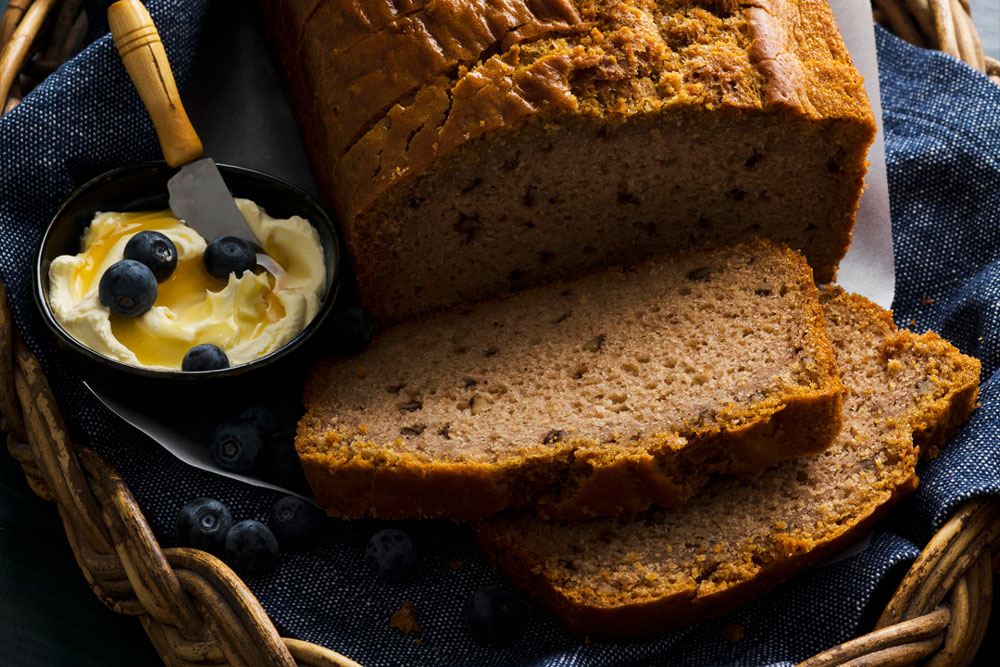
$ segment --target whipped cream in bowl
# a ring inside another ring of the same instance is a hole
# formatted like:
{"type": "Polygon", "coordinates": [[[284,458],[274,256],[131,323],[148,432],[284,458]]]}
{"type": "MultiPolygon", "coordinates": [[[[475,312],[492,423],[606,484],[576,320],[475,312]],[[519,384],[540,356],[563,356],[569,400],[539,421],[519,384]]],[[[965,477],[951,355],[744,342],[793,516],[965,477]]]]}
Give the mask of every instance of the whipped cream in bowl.
{"type": "Polygon", "coordinates": [[[262,251],[281,268],[271,272],[259,267],[223,281],[210,277],[201,260],[208,241],[169,212],[166,183],[174,171],[161,162],[114,170],[84,185],[65,202],[51,222],[41,242],[36,260],[35,297],[45,322],[66,348],[98,369],[150,378],[207,379],[231,377],[277,364],[303,346],[318,329],[333,304],[339,283],[339,243],[332,221],[317,202],[295,186],[251,170],[220,165],[220,169],[262,251]],[[114,314],[98,300],[98,284],[106,268],[121,260],[127,240],[140,231],[157,231],[170,238],[177,250],[177,265],[172,274],[158,285],[157,297],[151,308],[136,318],[114,314]],[[231,366],[209,371],[181,372],[181,359],[190,348],[208,342],[224,350],[231,366]]]}

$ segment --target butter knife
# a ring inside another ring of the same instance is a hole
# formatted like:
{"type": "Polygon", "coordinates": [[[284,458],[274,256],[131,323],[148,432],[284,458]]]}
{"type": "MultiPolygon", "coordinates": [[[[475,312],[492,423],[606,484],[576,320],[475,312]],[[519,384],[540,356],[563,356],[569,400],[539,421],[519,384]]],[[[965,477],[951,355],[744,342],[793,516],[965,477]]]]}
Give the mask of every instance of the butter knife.
{"type": "Polygon", "coordinates": [[[153,122],[165,160],[172,167],[180,167],[179,171],[168,181],[169,205],[175,217],[183,220],[209,241],[226,236],[242,238],[257,248],[259,244],[236,205],[214,161],[203,155],[203,146],[183,107],[160,36],[148,12],[139,0],[119,0],[108,8],[109,25],[120,56],[153,122]]]}

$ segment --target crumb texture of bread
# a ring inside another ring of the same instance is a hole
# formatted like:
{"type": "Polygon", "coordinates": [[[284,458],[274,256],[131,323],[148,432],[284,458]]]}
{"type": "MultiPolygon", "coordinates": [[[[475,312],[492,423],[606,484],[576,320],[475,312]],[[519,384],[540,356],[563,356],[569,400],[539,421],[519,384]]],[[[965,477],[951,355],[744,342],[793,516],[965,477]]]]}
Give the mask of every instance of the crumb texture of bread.
{"type": "Polygon", "coordinates": [[[849,543],[871,525],[885,510],[917,486],[915,468],[921,449],[938,448],[956,431],[976,406],[980,365],[936,335],[897,331],[888,312],[861,298],[830,287],[820,296],[845,387],[843,430],[831,447],[820,455],[786,461],[750,480],[714,479],[689,503],[671,510],[657,510],[624,518],[566,522],[546,521],[525,512],[504,514],[476,526],[477,538],[493,563],[541,602],[571,631],[585,635],[623,638],[649,636],[708,617],[719,616],[849,543]]]}
{"type": "Polygon", "coordinates": [[[640,255],[764,236],[804,251],[820,283],[830,281],[848,246],[876,126],[864,91],[825,0],[392,0],[265,0],[270,30],[286,72],[287,86],[317,182],[325,200],[337,210],[356,272],[362,301],[382,323],[397,321],[435,309],[581,273],[597,265],[623,263],[640,255]]]}
{"type": "Polygon", "coordinates": [[[507,507],[533,506],[547,517],[572,518],[613,515],[686,502],[714,474],[753,474],[786,458],[824,451],[839,430],[842,389],[810,269],[800,254],[761,239],[753,243],[696,251],[607,270],[573,281],[546,284],[499,299],[405,323],[379,333],[364,354],[321,364],[310,374],[296,443],[303,467],[320,504],[333,516],[395,518],[444,517],[455,519],[483,518],[507,507]]]}

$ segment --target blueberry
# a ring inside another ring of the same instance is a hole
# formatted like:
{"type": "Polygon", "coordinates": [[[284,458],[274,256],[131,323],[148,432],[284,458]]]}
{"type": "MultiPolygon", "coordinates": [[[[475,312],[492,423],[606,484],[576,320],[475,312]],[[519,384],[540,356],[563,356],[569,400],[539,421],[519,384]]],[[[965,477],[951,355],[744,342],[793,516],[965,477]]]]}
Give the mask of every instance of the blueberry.
{"type": "Polygon", "coordinates": [[[395,529],[384,529],[373,536],[368,543],[365,556],[366,561],[377,577],[393,581],[403,580],[416,563],[416,550],[412,539],[406,532],[395,529]]]}
{"type": "Polygon", "coordinates": [[[278,562],[279,556],[279,545],[273,533],[261,522],[254,520],[245,520],[234,524],[226,535],[225,544],[227,560],[234,569],[243,574],[252,575],[265,574],[274,569],[278,562]]]}
{"type": "Polygon", "coordinates": [[[222,502],[209,498],[198,498],[184,505],[178,513],[175,522],[175,529],[177,541],[180,546],[191,547],[217,554],[223,554],[226,534],[234,523],[230,511],[222,502]]]}
{"type": "Polygon", "coordinates": [[[373,330],[373,324],[370,316],[367,311],[359,307],[351,307],[333,314],[331,322],[334,347],[337,353],[343,355],[351,355],[359,353],[365,349],[371,342],[373,330]]]}
{"type": "Polygon", "coordinates": [[[261,406],[254,406],[244,410],[237,415],[236,420],[247,422],[253,425],[258,429],[262,436],[266,438],[277,431],[279,427],[278,419],[272,411],[265,407],[261,406]]]}
{"type": "Polygon", "coordinates": [[[294,446],[295,429],[281,429],[267,437],[259,461],[259,467],[268,481],[289,490],[304,493],[308,495],[309,487],[294,446]]]}
{"type": "Polygon", "coordinates": [[[272,508],[269,525],[282,547],[288,549],[307,549],[313,547],[318,542],[326,521],[326,514],[314,504],[295,496],[286,496],[277,501],[272,508]]]}
{"type": "Polygon", "coordinates": [[[172,241],[162,233],[154,231],[141,231],[130,238],[124,249],[124,258],[137,261],[149,267],[158,282],[162,282],[170,276],[176,267],[178,259],[176,247],[172,241]]]}
{"type": "Polygon", "coordinates": [[[211,448],[213,459],[223,469],[235,472],[247,472],[254,468],[261,451],[263,444],[259,431],[253,425],[243,422],[230,422],[219,425],[215,431],[211,448]]]}
{"type": "Polygon", "coordinates": [[[99,301],[115,314],[127,317],[137,317],[149,310],[155,302],[158,293],[157,282],[151,270],[143,264],[134,260],[125,259],[115,263],[106,269],[99,282],[99,301]]]}
{"type": "Polygon", "coordinates": [[[468,629],[476,640],[486,643],[506,643],[514,640],[520,631],[523,623],[523,614],[519,600],[513,592],[502,587],[490,586],[475,592],[467,599],[463,609],[463,619],[468,629]]]}
{"type": "Polygon", "coordinates": [[[188,350],[182,360],[181,369],[184,371],[202,371],[223,369],[229,367],[230,363],[226,354],[221,348],[213,344],[205,344],[196,345],[188,350]]]}
{"type": "Polygon", "coordinates": [[[254,249],[248,241],[235,237],[221,237],[211,242],[207,247],[203,255],[204,265],[209,274],[220,280],[228,281],[230,273],[235,273],[238,278],[246,271],[251,270],[256,266],[256,255],[254,249]]]}

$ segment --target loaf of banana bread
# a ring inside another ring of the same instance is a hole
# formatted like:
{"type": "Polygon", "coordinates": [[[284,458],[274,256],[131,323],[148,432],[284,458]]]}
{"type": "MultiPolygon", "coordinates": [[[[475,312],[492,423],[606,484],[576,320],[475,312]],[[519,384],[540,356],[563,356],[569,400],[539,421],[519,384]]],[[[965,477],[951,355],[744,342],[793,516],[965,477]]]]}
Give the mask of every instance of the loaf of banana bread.
{"type": "Polygon", "coordinates": [[[619,518],[564,523],[544,520],[523,512],[480,524],[476,535],[490,559],[519,585],[529,591],[569,629],[580,634],[620,638],[648,636],[726,612],[847,544],[866,530],[888,508],[916,487],[915,467],[919,451],[936,451],[968,417],[976,402],[980,365],[931,332],[921,335],[895,330],[890,314],[859,297],[828,288],[822,296],[828,329],[846,389],[843,431],[824,454],[786,461],[754,478],[712,481],[685,506],[619,518]]]}
{"type": "Polygon", "coordinates": [[[270,28],[287,76],[288,91],[319,188],[338,213],[356,273],[362,301],[381,322],[395,321],[436,308],[575,274],[599,264],[623,263],[645,253],[766,236],[805,252],[820,282],[830,281],[849,243],[875,125],[865,93],[825,0],[395,0],[265,0],[270,28]]]}
{"type": "Polygon", "coordinates": [[[402,324],[379,334],[364,354],[319,364],[310,375],[296,443],[303,467],[319,503],[333,516],[482,518],[508,507],[533,505],[546,515],[573,518],[643,510],[653,503],[669,506],[688,500],[714,472],[752,474],[783,459],[824,450],[840,428],[841,387],[809,266],[796,252],[762,240],[741,245],[697,251],[604,271],[570,282],[546,284],[505,297],[402,324]]]}

